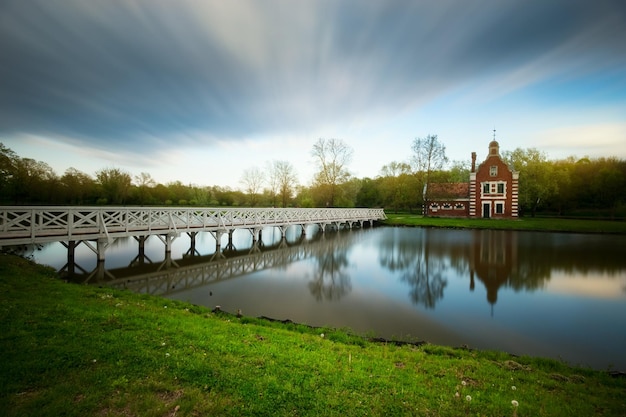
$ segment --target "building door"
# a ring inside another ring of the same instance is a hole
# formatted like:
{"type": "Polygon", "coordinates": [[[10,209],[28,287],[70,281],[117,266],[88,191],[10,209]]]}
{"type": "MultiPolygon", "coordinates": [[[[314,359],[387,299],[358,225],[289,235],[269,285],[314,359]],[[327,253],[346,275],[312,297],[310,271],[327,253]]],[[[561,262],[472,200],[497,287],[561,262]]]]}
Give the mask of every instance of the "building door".
{"type": "Polygon", "coordinates": [[[491,206],[491,204],[489,203],[483,203],[483,218],[490,218],[491,206]]]}

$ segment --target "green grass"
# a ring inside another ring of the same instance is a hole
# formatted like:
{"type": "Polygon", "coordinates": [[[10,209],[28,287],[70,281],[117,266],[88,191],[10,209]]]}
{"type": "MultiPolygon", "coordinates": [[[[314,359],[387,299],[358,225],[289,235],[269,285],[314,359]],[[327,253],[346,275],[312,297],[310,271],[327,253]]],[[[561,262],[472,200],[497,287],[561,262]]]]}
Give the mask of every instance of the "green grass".
{"type": "Polygon", "coordinates": [[[571,368],[558,361],[525,357],[513,358],[503,353],[449,348],[426,344],[420,346],[374,343],[342,330],[318,329],[302,325],[226,315],[181,302],[109,289],[64,283],[50,270],[14,256],[0,254],[0,411],[4,416],[293,416],[360,416],[364,415],[477,416],[626,416],[626,379],[590,369],[571,368]]]}
{"type": "Polygon", "coordinates": [[[505,219],[476,219],[460,218],[428,217],[412,214],[400,214],[386,213],[387,219],[382,224],[401,226],[438,227],[450,228],[493,229],[566,232],[595,233],[617,233],[622,234],[626,233],[626,221],[571,219],[541,218],[522,218],[513,220],[505,219]]]}

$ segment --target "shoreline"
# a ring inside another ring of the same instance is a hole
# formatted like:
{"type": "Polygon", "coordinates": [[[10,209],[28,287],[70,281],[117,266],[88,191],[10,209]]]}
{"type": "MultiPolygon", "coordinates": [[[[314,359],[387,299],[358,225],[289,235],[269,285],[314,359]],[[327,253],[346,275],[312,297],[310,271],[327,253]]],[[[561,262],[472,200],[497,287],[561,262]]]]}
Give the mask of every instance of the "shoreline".
{"type": "Polygon", "coordinates": [[[470,414],[493,415],[519,415],[552,416],[626,414],[626,378],[603,371],[574,367],[556,360],[524,356],[514,357],[503,352],[471,350],[427,344],[417,346],[370,342],[341,330],[312,328],[290,322],[277,322],[212,312],[207,308],[145,294],[63,282],[52,269],[12,255],[0,254],[0,341],[4,357],[0,364],[0,405],[7,416],[36,415],[44,416],[123,415],[355,415],[425,415],[454,416],[470,414]]]}

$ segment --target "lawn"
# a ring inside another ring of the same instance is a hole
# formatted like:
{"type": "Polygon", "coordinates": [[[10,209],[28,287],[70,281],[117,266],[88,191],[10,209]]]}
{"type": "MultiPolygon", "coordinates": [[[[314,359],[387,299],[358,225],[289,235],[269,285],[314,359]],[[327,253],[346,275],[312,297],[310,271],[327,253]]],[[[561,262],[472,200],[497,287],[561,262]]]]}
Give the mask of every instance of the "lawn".
{"type": "Polygon", "coordinates": [[[387,225],[406,226],[485,229],[529,230],[534,231],[570,232],[589,233],[616,233],[621,234],[626,233],[626,221],[546,218],[539,218],[525,217],[517,219],[476,219],[460,218],[428,217],[412,214],[400,214],[386,213],[387,219],[382,223],[387,225]]]}
{"type": "Polygon", "coordinates": [[[504,353],[424,345],[400,345],[369,341],[346,330],[312,328],[302,325],[226,315],[193,305],[130,292],[66,283],[59,279],[54,271],[12,255],[0,254],[0,409],[4,416],[361,416],[366,415],[473,416],[626,416],[626,378],[606,372],[570,367],[558,361],[526,357],[512,357],[504,353]]]}

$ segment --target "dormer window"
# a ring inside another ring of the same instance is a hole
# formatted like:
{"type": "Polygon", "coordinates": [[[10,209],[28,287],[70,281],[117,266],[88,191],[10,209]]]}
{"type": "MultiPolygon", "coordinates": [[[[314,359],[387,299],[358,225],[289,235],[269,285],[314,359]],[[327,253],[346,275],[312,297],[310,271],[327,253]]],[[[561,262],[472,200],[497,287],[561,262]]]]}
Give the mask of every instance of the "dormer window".
{"type": "Polygon", "coordinates": [[[498,167],[496,166],[490,166],[490,176],[494,177],[498,175],[498,167]]]}

